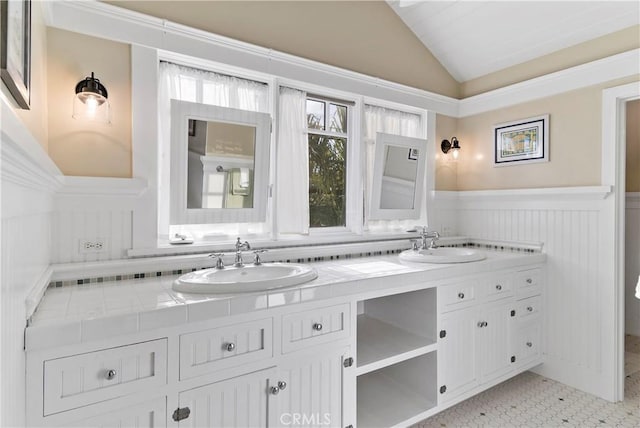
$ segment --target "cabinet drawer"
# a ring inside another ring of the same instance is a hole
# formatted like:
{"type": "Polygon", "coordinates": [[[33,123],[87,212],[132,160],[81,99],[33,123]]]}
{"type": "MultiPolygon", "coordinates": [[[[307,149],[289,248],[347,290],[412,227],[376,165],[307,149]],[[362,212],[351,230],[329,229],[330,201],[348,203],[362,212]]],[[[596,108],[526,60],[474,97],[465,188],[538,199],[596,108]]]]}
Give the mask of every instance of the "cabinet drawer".
{"type": "Polygon", "coordinates": [[[305,347],[328,342],[348,337],[350,333],[350,308],[349,304],[345,304],[323,308],[282,316],[282,353],[292,352],[305,347]]]}
{"type": "Polygon", "coordinates": [[[540,314],[542,303],[542,296],[535,296],[529,298],[518,301],[517,310],[517,314],[518,318],[527,318],[536,315],[540,314]]]}
{"type": "Polygon", "coordinates": [[[167,368],[167,339],[161,339],[152,341],[44,361],[44,416],[137,392],[144,391],[166,384],[167,368]]]}
{"type": "Polygon", "coordinates": [[[488,301],[493,301],[512,296],[513,294],[513,280],[512,275],[502,275],[490,278],[483,282],[483,295],[485,295],[488,301]]]}
{"type": "Polygon", "coordinates": [[[542,272],[540,268],[523,271],[518,272],[516,279],[516,288],[520,294],[527,293],[536,293],[540,290],[542,283],[542,272]]]}
{"type": "Polygon", "coordinates": [[[476,299],[476,284],[472,283],[462,283],[458,284],[452,284],[443,286],[438,289],[440,306],[442,311],[444,312],[461,308],[472,304],[476,299]]]}
{"type": "Polygon", "coordinates": [[[273,356],[272,345],[272,318],[250,322],[180,335],[180,380],[186,379],[271,357],[273,356]]]}
{"type": "Polygon", "coordinates": [[[520,322],[515,331],[515,336],[513,340],[514,351],[517,359],[516,362],[519,365],[530,363],[540,358],[542,352],[541,345],[541,322],[538,318],[538,320],[527,322],[520,322]]]}
{"type": "Polygon", "coordinates": [[[65,423],[64,425],[70,428],[100,428],[123,427],[150,428],[155,428],[166,427],[167,423],[166,416],[166,398],[162,397],[151,401],[102,414],[79,421],[71,423],[65,423]]]}

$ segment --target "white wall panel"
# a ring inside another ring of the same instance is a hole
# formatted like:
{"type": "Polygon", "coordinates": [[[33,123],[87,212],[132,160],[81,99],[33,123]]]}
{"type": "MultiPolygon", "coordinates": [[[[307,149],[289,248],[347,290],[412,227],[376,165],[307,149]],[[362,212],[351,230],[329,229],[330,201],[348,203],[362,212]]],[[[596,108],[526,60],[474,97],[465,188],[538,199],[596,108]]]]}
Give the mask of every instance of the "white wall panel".
{"type": "Polygon", "coordinates": [[[625,262],[625,333],[640,336],[640,299],[635,299],[635,289],[640,273],[640,193],[628,193],[626,207],[625,262]]]}
{"type": "Polygon", "coordinates": [[[608,370],[603,366],[603,348],[606,344],[602,315],[603,289],[614,285],[602,283],[600,278],[606,277],[600,262],[604,255],[600,241],[605,219],[605,202],[600,195],[560,198],[556,195],[540,195],[532,197],[513,195],[490,194],[473,196],[471,192],[459,192],[457,217],[457,231],[460,235],[496,241],[544,242],[543,250],[547,255],[547,284],[545,296],[546,314],[544,335],[546,355],[546,362],[539,372],[559,381],[597,395],[602,395],[605,374],[608,370]]]}

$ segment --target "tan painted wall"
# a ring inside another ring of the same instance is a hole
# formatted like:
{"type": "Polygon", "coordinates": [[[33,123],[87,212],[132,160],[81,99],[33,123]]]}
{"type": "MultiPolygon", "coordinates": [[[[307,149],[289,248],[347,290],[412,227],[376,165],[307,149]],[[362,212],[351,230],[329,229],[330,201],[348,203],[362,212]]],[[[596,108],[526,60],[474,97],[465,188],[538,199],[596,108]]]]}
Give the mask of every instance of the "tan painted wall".
{"type": "Polygon", "coordinates": [[[1,85],[3,94],[15,106],[14,111],[34,137],[42,146],[46,152],[48,140],[47,113],[47,66],[46,62],[47,54],[46,28],[42,10],[42,2],[35,0],[32,4],[32,17],[31,66],[30,107],[29,111],[18,108],[3,82],[1,85]]]}
{"type": "Polygon", "coordinates": [[[65,175],[77,176],[132,177],[131,136],[131,79],[130,46],[125,44],[105,40],[49,27],[47,33],[48,45],[48,79],[50,83],[48,93],[49,115],[48,125],[49,141],[49,155],[65,175]],[[72,118],[72,111],[75,85],[93,72],[107,88],[111,108],[111,125],[81,121],[72,118]]]}
{"type": "Polygon", "coordinates": [[[640,192],[640,100],[636,100],[627,103],[626,132],[626,192],[640,192]]]}
{"type": "Polygon", "coordinates": [[[457,178],[458,190],[508,189],[599,185],[601,165],[601,135],[602,89],[640,80],[637,75],[633,78],[623,79],[534,101],[469,117],[459,119],[457,129],[458,137],[461,147],[457,178]],[[535,116],[548,113],[550,117],[550,162],[502,167],[493,167],[493,145],[492,126],[496,124],[535,116]]]}
{"type": "Polygon", "coordinates": [[[254,44],[340,67],[456,98],[459,94],[459,85],[385,2],[379,1],[107,1],[115,5],[254,44]]]}
{"type": "Polygon", "coordinates": [[[451,151],[447,154],[442,153],[440,146],[443,139],[451,140],[451,137],[456,136],[457,138],[458,119],[452,117],[436,114],[436,142],[435,140],[436,165],[435,190],[452,191],[458,190],[457,179],[458,162],[451,161],[451,151]]]}
{"type": "Polygon", "coordinates": [[[626,29],[549,54],[534,60],[523,63],[462,83],[460,88],[462,98],[467,97],[551,73],[640,47],[640,26],[634,26],[626,29]]]}

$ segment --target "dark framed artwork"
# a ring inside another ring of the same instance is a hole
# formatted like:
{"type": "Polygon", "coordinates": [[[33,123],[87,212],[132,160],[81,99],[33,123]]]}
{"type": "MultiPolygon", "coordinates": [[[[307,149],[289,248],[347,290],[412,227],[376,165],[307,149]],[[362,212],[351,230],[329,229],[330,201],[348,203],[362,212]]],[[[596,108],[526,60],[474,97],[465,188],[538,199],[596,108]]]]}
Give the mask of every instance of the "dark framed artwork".
{"type": "Polygon", "coordinates": [[[549,115],[544,115],[501,124],[493,126],[494,145],[494,166],[504,166],[531,163],[544,162],[549,162],[549,115]]]}
{"type": "Polygon", "coordinates": [[[0,35],[0,77],[19,106],[24,109],[30,109],[31,48],[31,0],[0,0],[0,9],[1,28],[0,35]]]}

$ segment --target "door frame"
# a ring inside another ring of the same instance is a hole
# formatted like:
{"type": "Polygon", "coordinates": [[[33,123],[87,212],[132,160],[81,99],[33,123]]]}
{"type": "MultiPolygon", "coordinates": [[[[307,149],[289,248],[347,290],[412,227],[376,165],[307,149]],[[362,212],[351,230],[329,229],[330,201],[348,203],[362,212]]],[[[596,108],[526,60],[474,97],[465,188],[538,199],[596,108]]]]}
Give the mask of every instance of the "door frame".
{"type": "Polygon", "coordinates": [[[639,81],[603,90],[602,101],[602,158],[601,179],[602,185],[610,185],[613,189],[613,195],[607,198],[607,225],[604,229],[604,242],[611,255],[604,261],[613,273],[613,287],[609,288],[603,283],[604,290],[611,290],[611,294],[604,296],[603,302],[612,302],[612,307],[603,309],[603,314],[613,313],[611,336],[612,350],[610,360],[604,356],[603,362],[605,371],[612,369],[612,379],[603,396],[611,401],[622,401],[624,397],[624,349],[625,315],[625,214],[626,193],[625,184],[626,160],[626,102],[640,98],[640,86],[639,81]],[[611,362],[611,367],[606,367],[611,362]]]}

